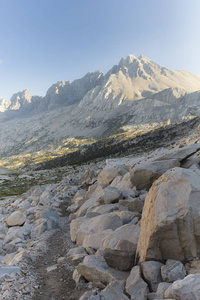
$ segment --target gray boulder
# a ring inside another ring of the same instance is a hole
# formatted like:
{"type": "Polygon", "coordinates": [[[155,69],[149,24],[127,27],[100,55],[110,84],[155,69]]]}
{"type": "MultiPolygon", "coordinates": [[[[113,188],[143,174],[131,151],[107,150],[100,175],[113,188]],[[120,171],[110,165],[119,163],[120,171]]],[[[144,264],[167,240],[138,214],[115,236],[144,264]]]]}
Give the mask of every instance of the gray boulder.
{"type": "Polygon", "coordinates": [[[112,282],[108,284],[108,286],[97,295],[93,296],[92,296],[87,300],[128,300],[129,298],[123,293],[124,289],[124,282],[122,281],[112,281],[112,282]]]}
{"type": "Polygon", "coordinates": [[[119,280],[123,280],[127,278],[129,273],[127,272],[116,270],[112,268],[110,268],[102,257],[103,256],[101,256],[90,255],[85,257],[83,262],[78,265],[77,268],[78,272],[87,280],[89,281],[96,282],[94,281],[105,283],[107,284],[113,281],[119,280]]]}
{"type": "Polygon", "coordinates": [[[173,283],[165,292],[164,297],[165,299],[172,298],[179,300],[195,300],[200,299],[200,273],[196,274],[192,274],[187,276],[182,280],[178,280],[173,283]]]}
{"type": "Polygon", "coordinates": [[[108,186],[108,187],[104,189],[104,194],[102,198],[103,198],[105,204],[108,204],[118,202],[119,199],[121,194],[120,190],[116,189],[118,188],[108,186]]]}
{"type": "Polygon", "coordinates": [[[122,166],[117,166],[119,167],[115,167],[107,169],[102,170],[99,174],[97,178],[98,185],[99,184],[109,185],[112,181],[113,181],[115,177],[126,174],[127,172],[127,170],[122,166]]]}
{"type": "Polygon", "coordinates": [[[168,283],[183,279],[186,275],[186,271],[183,264],[179,261],[170,259],[168,260],[167,261],[165,266],[164,264],[161,268],[161,273],[163,280],[163,281],[170,282],[168,283]]]}
{"type": "Polygon", "coordinates": [[[122,205],[128,207],[128,210],[131,211],[140,213],[142,212],[143,204],[142,200],[138,197],[136,198],[129,197],[123,200],[119,200],[119,206],[122,205]]]}
{"type": "Polygon", "coordinates": [[[164,160],[179,159],[177,160],[181,161],[191,156],[199,150],[200,150],[200,144],[193,144],[180,148],[176,149],[172,149],[165,154],[155,159],[158,160],[164,160]]]}
{"type": "Polygon", "coordinates": [[[158,287],[159,283],[163,281],[161,275],[161,267],[164,266],[162,263],[154,261],[146,261],[148,262],[143,262],[141,265],[141,272],[142,270],[143,277],[148,284],[149,284],[150,288],[153,292],[157,292],[156,291],[158,287]]]}
{"type": "Polygon", "coordinates": [[[149,291],[147,283],[142,279],[141,274],[140,268],[139,266],[135,266],[131,271],[130,275],[127,279],[126,284],[126,291],[131,297],[131,299],[136,300],[146,300],[147,298],[146,294],[147,295],[149,291]]]}
{"type": "Polygon", "coordinates": [[[92,233],[99,233],[107,229],[111,229],[114,230],[123,225],[123,224],[119,216],[118,216],[114,213],[109,213],[107,214],[101,215],[91,218],[86,218],[81,224],[78,228],[76,232],[76,241],[77,245],[81,246],[83,243],[84,238],[89,234],[92,233]]]}

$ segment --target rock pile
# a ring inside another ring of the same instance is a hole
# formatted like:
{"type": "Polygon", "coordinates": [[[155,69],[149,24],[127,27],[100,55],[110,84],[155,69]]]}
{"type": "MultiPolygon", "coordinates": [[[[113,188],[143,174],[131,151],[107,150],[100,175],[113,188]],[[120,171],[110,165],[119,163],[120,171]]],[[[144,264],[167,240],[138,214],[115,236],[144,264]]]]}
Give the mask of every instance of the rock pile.
{"type": "MultiPolygon", "coordinates": [[[[107,165],[102,171],[94,170],[88,165],[84,167],[87,171],[79,180],[79,185],[75,185],[68,177],[58,184],[32,187],[27,193],[18,196],[10,197],[0,202],[0,299],[34,299],[35,292],[38,288],[38,282],[30,267],[38,255],[37,249],[42,246],[42,237],[52,233],[60,227],[61,204],[70,198],[72,203],[68,206],[70,227],[70,235],[72,242],[78,244],[76,248],[69,249],[68,258],[78,263],[72,276],[78,287],[85,286],[89,289],[81,296],[80,300],[118,300],[122,299],[149,300],[173,299],[184,300],[200,299],[200,205],[200,158],[199,154],[200,144],[194,144],[185,147],[168,150],[164,149],[149,154],[144,157],[109,160],[107,165]]],[[[54,266],[47,266],[47,272],[51,272],[54,266]]],[[[78,174],[72,173],[73,178],[77,179],[78,174]]],[[[66,261],[65,256],[60,259],[66,261]]]]}
{"type": "Polygon", "coordinates": [[[71,239],[78,247],[69,252],[70,258],[79,262],[74,272],[74,279],[78,285],[83,280],[92,282],[93,286],[101,289],[100,293],[91,290],[85,293],[80,299],[98,300],[103,299],[133,299],[137,300],[168,299],[200,299],[200,278],[199,274],[200,238],[200,172],[199,168],[200,158],[199,153],[200,147],[199,143],[176,149],[166,150],[162,154],[158,151],[150,156],[141,159],[127,160],[121,164],[120,160],[112,160],[112,166],[104,168],[98,175],[90,170],[80,179],[80,188],[72,199],[72,204],[67,208],[71,214],[69,218],[71,239]]]}
{"type": "Polygon", "coordinates": [[[46,244],[41,241],[49,234],[52,234],[60,225],[60,212],[59,205],[68,198],[73,196],[78,189],[69,179],[65,179],[58,184],[54,184],[42,186],[36,186],[32,188],[26,193],[19,196],[10,197],[0,201],[0,286],[0,299],[10,300],[21,299],[34,299],[35,292],[38,288],[36,274],[33,274],[32,265],[33,261],[37,259],[39,249],[45,251],[46,244]]]}

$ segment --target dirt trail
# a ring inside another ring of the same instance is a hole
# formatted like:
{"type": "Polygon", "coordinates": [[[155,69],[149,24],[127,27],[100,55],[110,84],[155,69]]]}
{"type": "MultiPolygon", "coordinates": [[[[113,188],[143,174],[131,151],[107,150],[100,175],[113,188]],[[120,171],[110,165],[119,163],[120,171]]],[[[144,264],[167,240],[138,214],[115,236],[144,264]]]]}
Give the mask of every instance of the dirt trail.
{"type": "Polygon", "coordinates": [[[69,225],[67,221],[68,219],[66,215],[66,209],[67,208],[63,207],[63,213],[64,217],[61,218],[61,228],[57,230],[48,238],[47,243],[47,252],[41,252],[41,254],[33,264],[33,272],[37,275],[38,287],[37,291],[33,300],[57,300],[55,299],[63,300],[61,299],[70,300],[70,299],[77,300],[83,294],[84,290],[76,290],[76,285],[72,278],[73,271],[76,264],[70,261],[66,256],[68,251],[74,246],[70,239],[70,230],[69,225]],[[57,263],[57,259],[60,257],[66,257],[65,263],[57,263]],[[51,271],[47,272],[47,268],[52,266],[57,264],[56,269],[51,271]]]}

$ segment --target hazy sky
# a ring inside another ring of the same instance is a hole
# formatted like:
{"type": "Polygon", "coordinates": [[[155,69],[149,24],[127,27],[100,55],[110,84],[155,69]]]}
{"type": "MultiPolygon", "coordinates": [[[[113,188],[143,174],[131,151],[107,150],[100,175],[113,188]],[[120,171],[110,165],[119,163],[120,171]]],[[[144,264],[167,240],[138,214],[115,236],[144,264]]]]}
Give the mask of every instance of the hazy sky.
{"type": "Polygon", "coordinates": [[[32,95],[45,95],[47,89],[54,83],[60,80],[67,80],[72,81],[83,76],[89,71],[99,70],[106,72],[123,57],[132,54],[138,56],[142,54],[170,69],[186,69],[200,75],[200,0],[0,0],[0,97],[9,99],[13,93],[27,88],[32,95]]]}

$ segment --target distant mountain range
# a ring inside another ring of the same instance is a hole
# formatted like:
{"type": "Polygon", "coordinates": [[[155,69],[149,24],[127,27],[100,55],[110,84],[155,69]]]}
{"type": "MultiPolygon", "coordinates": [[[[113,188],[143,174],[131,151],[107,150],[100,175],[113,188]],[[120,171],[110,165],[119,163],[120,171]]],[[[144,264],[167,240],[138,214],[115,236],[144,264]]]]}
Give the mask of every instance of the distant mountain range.
{"type": "Polygon", "coordinates": [[[62,81],[52,85],[48,90],[44,97],[35,96],[31,96],[27,90],[14,94],[8,102],[0,98],[0,123],[4,123],[0,128],[0,155],[2,156],[29,151],[37,151],[56,143],[58,144],[62,139],[72,137],[101,137],[108,136],[119,131],[134,130],[135,127],[148,126],[154,123],[161,123],[166,122],[175,123],[180,121],[200,114],[200,76],[187,71],[171,71],[161,66],[142,55],[137,59],[134,55],[130,55],[120,60],[119,64],[114,66],[105,75],[99,71],[88,73],[82,78],[71,82],[62,81]]]}

